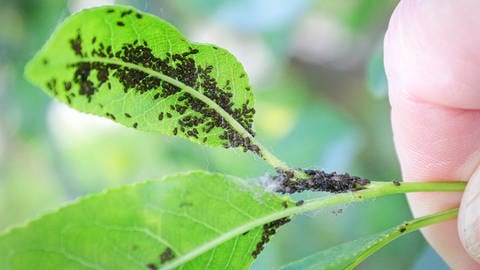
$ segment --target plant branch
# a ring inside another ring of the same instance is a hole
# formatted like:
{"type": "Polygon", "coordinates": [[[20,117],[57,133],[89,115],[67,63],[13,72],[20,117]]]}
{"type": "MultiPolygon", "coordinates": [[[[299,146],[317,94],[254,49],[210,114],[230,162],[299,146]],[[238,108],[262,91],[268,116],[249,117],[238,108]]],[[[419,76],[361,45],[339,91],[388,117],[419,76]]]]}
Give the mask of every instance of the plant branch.
{"type": "MultiPolygon", "coordinates": [[[[366,189],[354,192],[343,193],[317,198],[307,201],[302,206],[298,206],[289,207],[277,212],[252,220],[221,235],[204,245],[200,246],[189,253],[188,261],[212,249],[221,244],[250,230],[276,220],[325,207],[351,202],[359,202],[368,199],[387,195],[407,193],[408,192],[460,192],[464,190],[467,182],[416,182],[396,184],[391,182],[373,182],[365,187],[366,189]]],[[[175,260],[164,265],[161,269],[172,269],[181,265],[184,261],[180,262],[175,260]]]]}
{"type": "Polygon", "coordinates": [[[398,185],[392,182],[377,182],[375,181],[366,186],[366,189],[354,192],[335,194],[335,195],[318,198],[307,201],[300,207],[288,208],[282,211],[272,214],[272,215],[267,222],[292,215],[309,211],[324,207],[336,205],[351,202],[359,202],[368,199],[387,195],[398,194],[413,192],[462,192],[465,188],[467,183],[462,181],[452,182],[410,182],[406,183],[402,182],[398,185]]]}
{"type": "Polygon", "coordinates": [[[453,218],[457,216],[458,212],[458,208],[448,210],[444,211],[412,220],[397,226],[393,230],[380,240],[372,245],[345,268],[346,270],[353,269],[366,259],[368,257],[389,243],[403,235],[413,232],[427,226],[442,222],[453,218]]]}

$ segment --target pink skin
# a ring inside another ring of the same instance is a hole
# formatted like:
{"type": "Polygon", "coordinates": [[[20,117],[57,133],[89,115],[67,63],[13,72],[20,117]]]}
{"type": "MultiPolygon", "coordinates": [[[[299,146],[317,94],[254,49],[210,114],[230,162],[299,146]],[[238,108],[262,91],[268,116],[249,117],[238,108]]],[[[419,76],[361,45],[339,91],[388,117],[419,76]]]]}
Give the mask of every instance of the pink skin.
{"type": "MultiPolygon", "coordinates": [[[[391,116],[395,143],[405,181],[469,180],[480,165],[480,0],[402,0],[392,15],[384,43],[385,51],[385,66],[388,79],[390,100],[392,108],[391,116]]],[[[428,241],[453,269],[480,269],[478,259],[480,240],[480,222],[475,218],[480,217],[480,177],[474,177],[468,186],[462,203],[458,222],[454,220],[426,228],[423,232],[428,241]],[[470,201],[471,197],[478,200],[470,201]]],[[[408,196],[413,213],[417,217],[459,206],[462,199],[462,193],[415,193],[408,196]]]]}

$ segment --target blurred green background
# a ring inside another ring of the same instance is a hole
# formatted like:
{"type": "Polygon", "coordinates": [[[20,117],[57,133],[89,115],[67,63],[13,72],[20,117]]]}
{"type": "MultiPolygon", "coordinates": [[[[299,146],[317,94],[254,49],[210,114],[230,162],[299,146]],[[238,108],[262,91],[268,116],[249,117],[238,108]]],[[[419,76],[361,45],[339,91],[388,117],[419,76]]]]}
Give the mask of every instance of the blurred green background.
{"type": "MultiPolygon", "coordinates": [[[[86,194],[101,191],[107,188],[160,177],[173,173],[200,169],[241,176],[254,181],[272,170],[260,159],[243,152],[199,146],[180,139],[149,133],[138,132],[96,117],[79,113],[55,102],[23,79],[23,67],[65,17],[74,12],[90,6],[115,3],[130,5],[164,18],[175,25],[193,41],[213,43],[228,49],[244,64],[256,92],[256,128],[259,139],[281,158],[293,167],[315,168],[350,173],[376,180],[400,179],[399,167],[395,155],[389,121],[389,111],[382,55],[383,36],[396,1],[357,0],[325,1],[304,0],[288,1],[266,0],[208,0],[116,1],[0,0],[0,231],[19,224],[86,194]]],[[[396,196],[324,210],[298,217],[283,229],[260,256],[252,269],[275,269],[284,264],[328,247],[382,230],[411,218],[404,196],[396,196]]],[[[363,263],[360,269],[448,269],[442,261],[427,245],[419,233],[414,233],[395,242],[363,263]]],[[[295,198],[313,197],[320,194],[304,194],[295,198]]]]}

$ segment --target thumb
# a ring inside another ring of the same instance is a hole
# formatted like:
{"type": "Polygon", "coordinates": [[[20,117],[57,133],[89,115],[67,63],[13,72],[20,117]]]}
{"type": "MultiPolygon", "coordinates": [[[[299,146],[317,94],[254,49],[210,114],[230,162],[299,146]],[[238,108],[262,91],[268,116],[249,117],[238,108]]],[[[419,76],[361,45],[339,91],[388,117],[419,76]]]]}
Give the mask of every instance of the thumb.
{"type": "Polygon", "coordinates": [[[470,179],[464,193],[461,204],[458,221],[458,225],[460,238],[466,250],[470,255],[471,257],[480,262],[480,166],[470,179]]]}

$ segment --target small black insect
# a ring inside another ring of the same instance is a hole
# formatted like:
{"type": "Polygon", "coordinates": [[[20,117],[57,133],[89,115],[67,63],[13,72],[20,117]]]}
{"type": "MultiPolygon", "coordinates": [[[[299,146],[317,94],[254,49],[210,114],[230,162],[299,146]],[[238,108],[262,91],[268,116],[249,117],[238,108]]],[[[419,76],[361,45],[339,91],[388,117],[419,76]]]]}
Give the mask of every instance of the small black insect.
{"type": "Polygon", "coordinates": [[[72,85],[71,82],[64,82],[64,87],[66,91],[69,91],[70,90],[72,85]]]}
{"type": "Polygon", "coordinates": [[[175,256],[171,248],[169,247],[168,247],[159,255],[160,263],[162,264],[166,262],[175,258],[175,256]]]}
{"type": "Polygon", "coordinates": [[[147,264],[147,268],[150,270],[157,270],[158,269],[156,265],[152,263],[148,263],[150,264],[147,264]]]}
{"type": "Polygon", "coordinates": [[[134,10],[130,10],[126,11],[123,11],[120,16],[121,17],[123,17],[132,13],[133,11],[134,10]]]}
{"type": "Polygon", "coordinates": [[[304,201],[302,200],[300,200],[296,202],[296,206],[302,206],[304,203],[304,201]]]}
{"type": "Polygon", "coordinates": [[[108,112],[105,114],[105,115],[113,120],[116,120],[116,117],[112,114],[108,112]]]}
{"type": "Polygon", "coordinates": [[[117,25],[121,27],[125,26],[125,25],[122,21],[118,21],[117,24],[117,25]]]}

